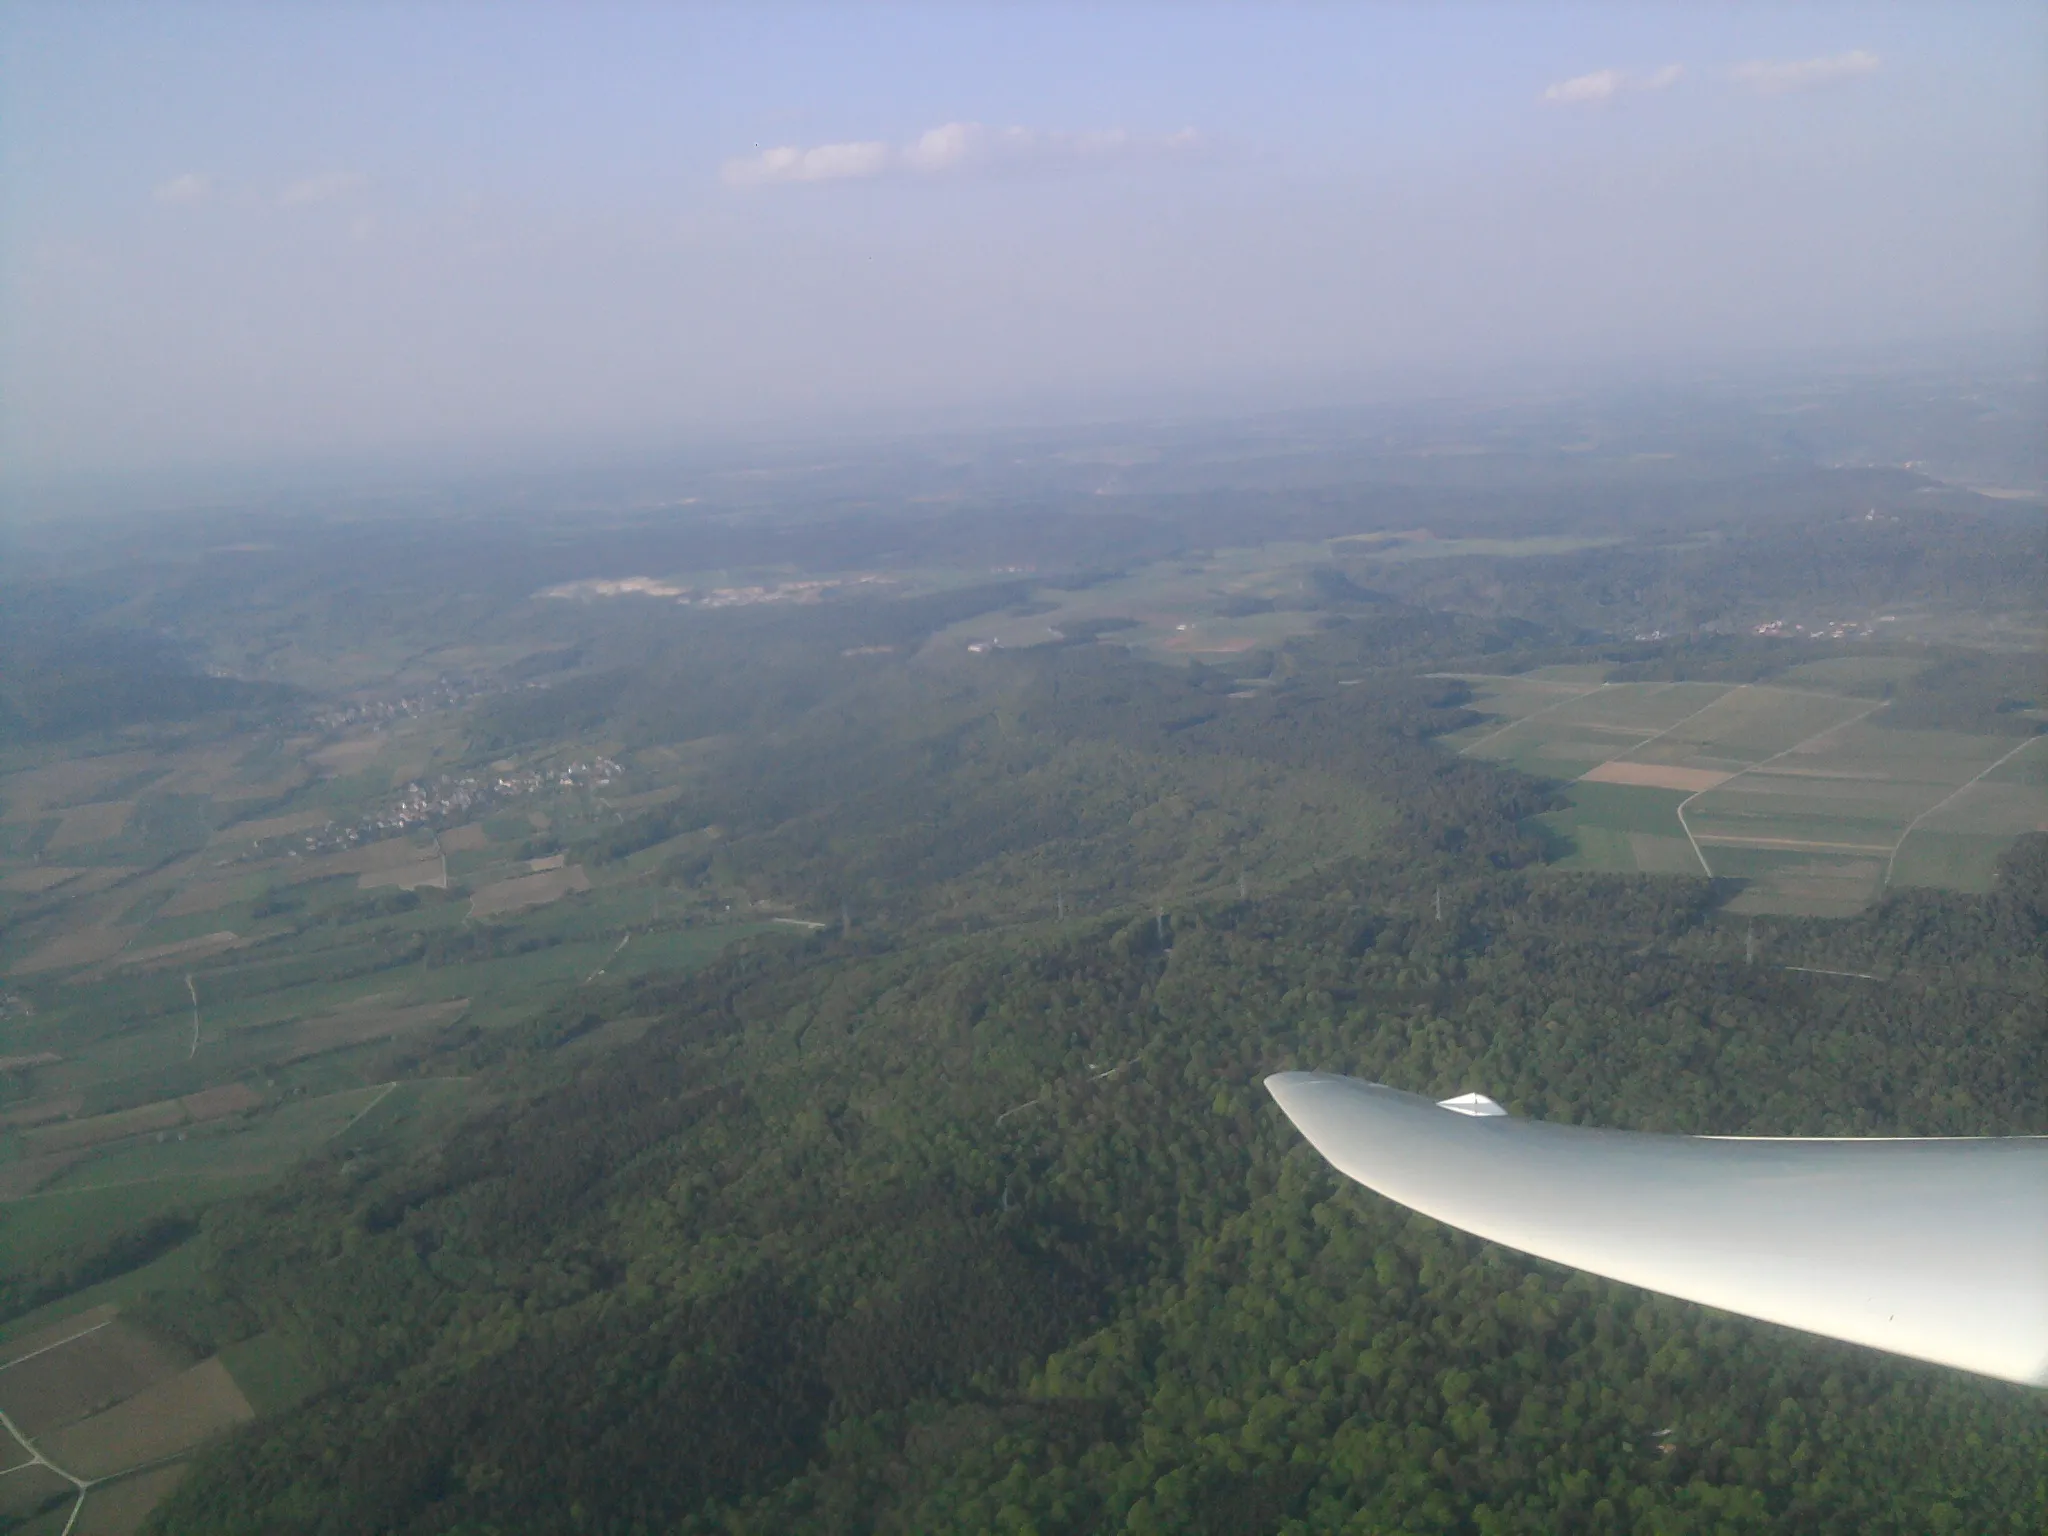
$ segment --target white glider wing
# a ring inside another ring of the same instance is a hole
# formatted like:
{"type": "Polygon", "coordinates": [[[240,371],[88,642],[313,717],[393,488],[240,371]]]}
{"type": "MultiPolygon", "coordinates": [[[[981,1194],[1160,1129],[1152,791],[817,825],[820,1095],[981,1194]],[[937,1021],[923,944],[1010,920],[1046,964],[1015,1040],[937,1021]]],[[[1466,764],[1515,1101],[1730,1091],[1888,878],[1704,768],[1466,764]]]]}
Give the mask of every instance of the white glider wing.
{"type": "Polygon", "coordinates": [[[1806,1331],[2028,1385],[2048,1387],[2048,1137],[1845,1139],[1718,1138],[1588,1129],[1512,1118],[1479,1094],[1439,1103],[1375,1084],[1329,1074],[1290,1072],[1267,1078],[1267,1090],[1318,1151],[1341,1172],[1382,1195],[1450,1225],[1529,1254],[1670,1295],[1806,1331]]]}

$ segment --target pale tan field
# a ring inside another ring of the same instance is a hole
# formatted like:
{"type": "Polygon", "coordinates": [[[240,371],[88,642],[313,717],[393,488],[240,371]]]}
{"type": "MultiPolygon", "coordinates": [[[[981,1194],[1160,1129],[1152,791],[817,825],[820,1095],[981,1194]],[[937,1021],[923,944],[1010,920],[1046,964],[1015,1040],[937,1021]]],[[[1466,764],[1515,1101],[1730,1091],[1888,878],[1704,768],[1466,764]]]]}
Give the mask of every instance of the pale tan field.
{"type": "MultiPolygon", "coordinates": [[[[684,793],[685,785],[668,785],[628,796],[610,799],[608,803],[618,810],[629,811],[645,809],[667,803],[684,793]]],[[[444,846],[449,846],[444,833],[444,846]]],[[[894,648],[885,647],[880,649],[886,650],[894,648]]]]}
{"type": "Polygon", "coordinates": [[[219,930],[214,932],[184,940],[147,947],[118,956],[114,963],[119,966],[148,966],[171,961],[190,961],[218,954],[250,942],[241,938],[233,930],[219,930]]]}
{"type": "Polygon", "coordinates": [[[110,1304],[101,1304],[67,1316],[28,1334],[0,1343],[0,1367],[21,1360],[30,1354],[64,1342],[99,1324],[111,1321],[118,1313],[118,1308],[110,1304]]]}
{"type": "Polygon", "coordinates": [[[462,852],[479,850],[488,847],[490,840],[481,823],[471,823],[441,833],[439,839],[443,852],[462,852]]]}
{"type": "Polygon", "coordinates": [[[1218,633],[1208,629],[1193,629],[1160,642],[1156,648],[1170,653],[1191,654],[1237,654],[1253,650],[1269,642],[1255,635],[1218,633]]]}
{"type": "Polygon", "coordinates": [[[189,1120],[178,1100],[159,1101],[114,1113],[39,1127],[24,1133],[22,1142],[36,1153],[51,1153],[95,1146],[136,1135],[183,1127],[189,1120]]]}
{"type": "Polygon", "coordinates": [[[7,806],[4,821],[18,823],[38,820],[50,809],[78,801],[98,790],[150,767],[156,759],[150,752],[130,752],[62,762],[0,778],[0,799],[7,806]]]}
{"type": "Polygon", "coordinates": [[[121,1309],[112,1305],[99,1305],[63,1318],[0,1344],[0,1367],[21,1360],[56,1343],[63,1343],[97,1324],[113,1321],[121,1309]]]}
{"type": "Polygon", "coordinates": [[[199,1122],[254,1108],[263,1102],[261,1094],[248,1084],[236,1082],[218,1085],[186,1096],[179,1100],[192,1120],[199,1122]]]}
{"type": "Polygon", "coordinates": [[[85,872],[81,867],[38,866],[12,872],[0,878],[0,891],[17,894],[37,894],[55,888],[85,872]]]}
{"type": "Polygon", "coordinates": [[[418,862],[429,851],[400,836],[333,853],[290,862],[281,870],[289,883],[300,883],[316,879],[347,875],[357,875],[418,862]]]}
{"type": "Polygon", "coordinates": [[[1611,760],[1579,776],[1582,782],[1619,784],[1697,792],[1713,788],[1731,776],[1729,772],[1659,764],[1639,763],[1611,760]]]}
{"type": "Polygon", "coordinates": [[[397,1008],[382,1007],[373,999],[294,1025],[285,1038],[282,1060],[292,1061],[396,1034],[452,1023],[470,1006],[467,998],[445,1002],[397,1008]]]}
{"type": "Polygon", "coordinates": [[[274,779],[252,782],[232,782],[224,784],[213,791],[211,797],[216,804],[229,804],[245,800],[274,800],[312,782],[313,774],[304,765],[292,765],[274,779]]]}
{"type": "Polygon", "coordinates": [[[358,889],[392,887],[407,890],[423,887],[446,888],[447,878],[444,860],[438,857],[363,872],[358,879],[358,889]]]}
{"type": "Polygon", "coordinates": [[[472,898],[470,913],[471,917],[484,917],[552,902],[572,892],[590,890],[590,881],[581,866],[568,866],[497,882],[479,889],[472,898]]]}
{"type": "Polygon", "coordinates": [[[130,799],[80,805],[67,810],[45,845],[47,851],[97,844],[118,835],[128,822],[136,803],[130,799]]]}
{"type": "Polygon", "coordinates": [[[0,1203],[21,1199],[32,1194],[85,1156],[87,1149],[80,1148],[65,1152],[17,1158],[0,1164],[0,1203]]]}
{"type": "Polygon", "coordinates": [[[110,959],[119,953],[132,936],[132,930],[119,929],[107,924],[88,924],[63,933],[48,941],[12,968],[15,975],[26,975],[49,970],[86,965],[110,959]]]}
{"type": "Polygon", "coordinates": [[[317,830],[329,824],[331,817],[324,811],[311,810],[238,823],[222,829],[215,834],[215,842],[234,841],[259,842],[266,839],[317,830]]]}
{"type": "Polygon", "coordinates": [[[111,1309],[99,1309],[101,1316],[86,1314],[46,1331],[45,1344],[77,1334],[83,1335],[38,1354],[43,1345],[24,1339],[7,1348],[7,1356],[22,1362],[0,1371],[0,1408],[32,1439],[88,1417],[188,1369],[194,1361],[188,1352],[111,1314],[111,1309]]]}
{"type": "Polygon", "coordinates": [[[162,1100],[109,1114],[25,1131],[22,1141],[41,1154],[94,1146],[133,1135],[202,1123],[254,1108],[262,1103],[262,1095],[244,1083],[233,1083],[210,1088],[183,1098],[162,1100]]]}
{"type": "Polygon", "coordinates": [[[186,886],[171,897],[155,914],[156,919],[167,919],[212,910],[249,898],[260,890],[260,880],[248,875],[233,878],[202,881],[186,886]]]}
{"type": "Polygon", "coordinates": [[[75,1113],[83,1104],[82,1095],[73,1094],[36,1100],[28,1104],[0,1113],[0,1129],[18,1129],[46,1123],[75,1113]]]}
{"type": "Polygon", "coordinates": [[[167,774],[151,786],[153,792],[213,796],[232,785],[237,765],[248,749],[245,741],[228,744],[210,744],[186,749],[172,754],[161,762],[167,774]]]}
{"type": "Polygon", "coordinates": [[[349,739],[329,745],[307,754],[306,761],[321,770],[324,776],[338,776],[357,772],[372,763],[384,749],[386,742],[381,736],[349,739]]]}
{"type": "Polygon", "coordinates": [[[167,1379],[153,1383],[105,1411],[61,1429],[43,1439],[40,1447],[50,1459],[82,1478],[103,1477],[187,1450],[213,1435],[254,1418],[253,1408],[218,1357],[209,1358],[167,1379]]]}

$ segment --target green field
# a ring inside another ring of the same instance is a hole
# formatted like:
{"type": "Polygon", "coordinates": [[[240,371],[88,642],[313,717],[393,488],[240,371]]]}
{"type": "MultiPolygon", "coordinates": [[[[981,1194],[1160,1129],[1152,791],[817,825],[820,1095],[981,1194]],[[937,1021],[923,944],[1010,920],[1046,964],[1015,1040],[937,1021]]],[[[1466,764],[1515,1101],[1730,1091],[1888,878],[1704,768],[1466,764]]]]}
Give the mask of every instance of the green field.
{"type": "Polygon", "coordinates": [[[2011,737],[1885,728],[1878,701],[1824,690],[1826,681],[1845,687],[1886,680],[1896,668],[1887,658],[1840,658],[1799,668],[1806,686],[1598,682],[1583,673],[1471,678],[1475,708],[1492,718],[1448,739],[1456,750],[1497,760],[1560,783],[1571,807],[1537,818],[1555,859],[1569,869],[1708,874],[1745,883],[1734,910],[1839,915],[1860,909],[1890,883],[1986,889],[1998,854],[2017,834],[2048,826],[2048,753],[2011,737]]]}
{"type": "Polygon", "coordinates": [[[288,1337],[268,1331],[220,1350],[220,1359],[259,1415],[271,1415],[295,1405],[318,1386],[318,1378],[288,1337]]]}

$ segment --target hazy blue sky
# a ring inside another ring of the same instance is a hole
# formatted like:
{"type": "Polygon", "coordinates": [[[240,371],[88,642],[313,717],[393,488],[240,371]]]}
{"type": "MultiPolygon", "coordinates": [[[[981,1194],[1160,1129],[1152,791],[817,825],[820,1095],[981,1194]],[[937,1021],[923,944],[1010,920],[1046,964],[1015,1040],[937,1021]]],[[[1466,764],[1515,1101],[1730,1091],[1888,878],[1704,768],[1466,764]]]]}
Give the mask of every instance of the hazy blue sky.
{"type": "Polygon", "coordinates": [[[0,5],[0,445],[18,473],[653,435],[979,406],[1313,393],[1317,380],[2039,330],[2048,243],[2048,7],[1787,5],[674,7],[393,5],[0,5]]]}

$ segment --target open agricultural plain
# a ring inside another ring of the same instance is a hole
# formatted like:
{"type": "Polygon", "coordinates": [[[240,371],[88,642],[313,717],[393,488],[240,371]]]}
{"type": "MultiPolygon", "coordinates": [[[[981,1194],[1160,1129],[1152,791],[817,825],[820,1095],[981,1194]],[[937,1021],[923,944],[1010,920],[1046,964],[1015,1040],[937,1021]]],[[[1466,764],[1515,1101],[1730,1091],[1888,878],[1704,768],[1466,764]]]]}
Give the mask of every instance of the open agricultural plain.
{"type": "Polygon", "coordinates": [[[1819,680],[1758,683],[1604,681],[1604,667],[1548,667],[1518,676],[1467,675],[1475,709],[1489,719],[1448,739],[1458,752],[1502,761],[1562,785],[1571,808],[1540,818],[1564,868],[1702,875],[1744,882],[1729,910],[1828,916],[1853,914],[1894,884],[1986,890],[1999,853],[2022,833],[2048,829],[2048,745],[2038,737],[1895,728],[1887,719],[1887,701],[1831,689],[1819,680]]]}

